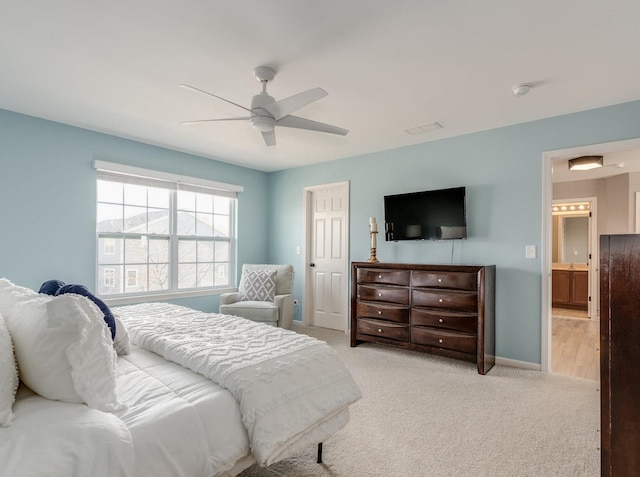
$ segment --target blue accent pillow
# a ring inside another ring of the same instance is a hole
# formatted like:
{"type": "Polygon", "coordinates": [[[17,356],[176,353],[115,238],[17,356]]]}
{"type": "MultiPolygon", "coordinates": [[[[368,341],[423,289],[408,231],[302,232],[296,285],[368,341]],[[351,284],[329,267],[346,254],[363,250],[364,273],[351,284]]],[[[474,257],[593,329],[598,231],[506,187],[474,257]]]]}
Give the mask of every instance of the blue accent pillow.
{"type": "Polygon", "coordinates": [[[42,284],[38,293],[50,295],[55,296],[57,291],[66,284],[62,280],[50,280],[42,284]]]}
{"type": "Polygon", "coordinates": [[[39,293],[41,293],[56,296],[68,293],[78,294],[86,297],[96,304],[104,315],[104,319],[110,330],[112,339],[115,339],[116,329],[116,325],[114,316],[109,307],[102,300],[95,296],[83,285],[69,284],[68,285],[59,280],[49,280],[40,287],[39,293]]]}

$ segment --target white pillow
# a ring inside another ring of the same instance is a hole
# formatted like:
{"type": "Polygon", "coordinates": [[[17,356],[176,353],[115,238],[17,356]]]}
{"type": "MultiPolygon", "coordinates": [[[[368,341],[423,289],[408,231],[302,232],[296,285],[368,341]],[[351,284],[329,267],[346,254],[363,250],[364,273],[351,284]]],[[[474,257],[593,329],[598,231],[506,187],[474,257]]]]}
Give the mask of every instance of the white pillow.
{"type": "Polygon", "coordinates": [[[242,274],[241,282],[239,286],[239,292],[241,293],[243,301],[263,301],[274,302],[275,298],[276,282],[277,270],[245,270],[242,274]]]}
{"type": "Polygon", "coordinates": [[[0,312],[0,426],[8,426],[13,419],[12,406],[15,401],[15,396],[19,382],[15,358],[10,334],[2,314],[0,312]]]}
{"type": "Polygon", "coordinates": [[[5,278],[0,278],[0,311],[6,318],[14,309],[19,304],[41,296],[38,293],[31,289],[14,284],[5,278]]]}
{"type": "Polygon", "coordinates": [[[41,295],[27,299],[13,307],[12,311],[5,318],[13,339],[21,380],[35,392],[46,398],[65,402],[84,403],[91,407],[105,411],[111,411],[123,409],[116,396],[116,355],[108,328],[98,307],[86,297],[73,294],[55,296],[41,295]]]}
{"type": "Polygon", "coordinates": [[[116,325],[116,333],[113,342],[113,346],[118,356],[124,355],[128,355],[130,352],[130,340],[127,328],[120,318],[120,316],[115,313],[113,313],[116,325]]]}

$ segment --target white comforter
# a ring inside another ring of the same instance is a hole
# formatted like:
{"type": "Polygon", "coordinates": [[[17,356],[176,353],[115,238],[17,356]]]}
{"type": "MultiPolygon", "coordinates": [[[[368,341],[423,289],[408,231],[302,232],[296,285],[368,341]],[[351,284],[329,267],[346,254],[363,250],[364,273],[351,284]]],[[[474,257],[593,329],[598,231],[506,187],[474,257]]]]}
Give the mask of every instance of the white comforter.
{"type": "Polygon", "coordinates": [[[231,393],[207,379],[146,350],[133,347],[130,354],[118,359],[118,394],[127,409],[111,413],[92,409],[83,404],[64,403],[45,399],[21,385],[13,409],[16,418],[10,427],[0,427],[0,477],[85,477],[164,477],[187,476],[192,477],[233,476],[253,463],[246,431],[241,423],[238,403],[231,393]]]}
{"type": "Polygon", "coordinates": [[[176,305],[161,303],[150,303],[117,308],[118,313],[126,324],[133,343],[209,378],[230,391],[239,402],[242,420],[248,435],[253,455],[260,465],[269,465],[298,451],[304,446],[320,442],[348,423],[348,406],[362,397],[359,389],[335,351],[323,342],[297,333],[231,316],[204,313],[176,305]]]}
{"type": "Polygon", "coordinates": [[[61,477],[65,476],[130,477],[135,476],[135,461],[134,448],[129,431],[124,423],[113,414],[90,408],[84,405],[51,401],[34,393],[24,386],[20,386],[13,410],[16,418],[10,427],[0,428],[0,477],[35,477],[44,476],[61,477]]]}

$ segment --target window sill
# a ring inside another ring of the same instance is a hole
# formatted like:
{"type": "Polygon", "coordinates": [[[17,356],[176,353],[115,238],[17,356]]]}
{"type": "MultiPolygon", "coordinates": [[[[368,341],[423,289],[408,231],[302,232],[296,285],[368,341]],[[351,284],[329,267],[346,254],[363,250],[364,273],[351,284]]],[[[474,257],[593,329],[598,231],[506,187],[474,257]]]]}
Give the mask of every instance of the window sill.
{"type": "Polygon", "coordinates": [[[99,297],[109,306],[114,306],[127,305],[148,302],[155,302],[206,296],[219,295],[223,293],[234,292],[238,289],[234,287],[230,287],[228,288],[224,288],[200,290],[178,291],[171,291],[154,294],[132,295],[113,297],[99,297]]]}

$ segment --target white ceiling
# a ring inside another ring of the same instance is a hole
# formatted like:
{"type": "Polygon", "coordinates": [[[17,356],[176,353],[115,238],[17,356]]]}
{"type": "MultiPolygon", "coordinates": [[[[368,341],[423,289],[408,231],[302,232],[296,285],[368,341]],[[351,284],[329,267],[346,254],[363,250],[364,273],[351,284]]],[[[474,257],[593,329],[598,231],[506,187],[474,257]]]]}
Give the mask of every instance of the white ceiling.
{"type": "Polygon", "coordinates": [[[538,0],[531,2],[508,0],[324,0],[320,1],[278,0],[213,1],[203,0],[72,1],[68,0],[0,0],[0,108],[10,110],[266,171],[272,171],[388,149],[640,99],[640,61],[637,53],[640,0],[538,0]],[[351,130],[345,137],[277,126],[277,146],[266,148],[259,133],[244,121],[190,125],[179,124],[186,120],[246,115],[244,111],[225,102],[176,87],[183,82],[247,106],[261,87],[252,74],[254,67],[265,64],[279,70],[268,92],[278,100],[319,85],[330,94],[294,114],[351,130]],[[438,121],[443,129],[411,136],[403,130],[438,121]],[[515,98],[510,89],[521,81],[534,84],[530,94],[515,98]]]}
{"type": "Polygon", "coordinates": [[[554,160],[552,168],[552,182],[570,182],[580,180],[591,180],[604,178],[627,173],[640,171],[640,149],[637,149],[637,141],[633,141],[636,143],[636,148],[619,150],[607,150],[607,145],[600,145],[589,147],[585,147],[583,153],[575,154],[571,154],[566,158],[554,160]],[[584,171],[570,171],[568,167],[568,159],[581,156],[584,155],[599,155],[603,156],[603,167],[584,171]]]}

